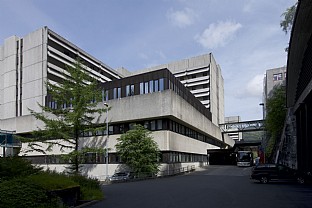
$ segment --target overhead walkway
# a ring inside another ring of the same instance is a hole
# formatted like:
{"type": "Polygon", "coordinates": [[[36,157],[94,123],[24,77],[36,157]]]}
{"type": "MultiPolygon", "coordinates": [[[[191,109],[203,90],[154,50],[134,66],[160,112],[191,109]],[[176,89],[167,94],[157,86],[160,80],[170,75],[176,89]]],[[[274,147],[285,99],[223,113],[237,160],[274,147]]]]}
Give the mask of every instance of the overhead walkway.
{"type": "Polygon", "coordinates": [[[264,130],[264,121],[262,120],[253,120],[251,121],[236,122],[230,123],[219,124],[220,129],[223,134],[226,133],[246,132],[255,131],[260,131],[264,130]]]}

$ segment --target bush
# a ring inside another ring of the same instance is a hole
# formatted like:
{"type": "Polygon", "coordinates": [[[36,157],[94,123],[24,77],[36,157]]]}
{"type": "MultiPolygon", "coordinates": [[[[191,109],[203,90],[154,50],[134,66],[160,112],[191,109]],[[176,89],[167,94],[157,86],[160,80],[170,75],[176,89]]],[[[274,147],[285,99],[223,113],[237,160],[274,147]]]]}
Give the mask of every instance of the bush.
{"type": "Polygon", "coordinates": [[[40,172],[40,173],[29,176],[29,179],[38,185],[42,187],[47,190],[56,190],[74,187],[79,185],[78,183],[73,181],[70,177],[63,174],[58,173],[48,171],[50,172],[40,172]]]}
{"type": "Polygon", "coordinates": [[[11,207],[18,208],[46,208],[59,207],[57,204],[57,199],[49,200],[46,194],[46,190],[42,187],[34,183],[27,178],[19,179],[14,179],[0,183],[0,202],[1,208],[13,208],[11,207]]]}
{"type": "Polygon", "coordinates": [[[0,181],[12,179],[18,177],[22,177],[37,173],[41,170],[41,168],[33,166],[30,162],[20,157],[8,157],[4,158],[0,158],[0,181]]]}
{"type": "Polygon", "coordinates": [[[96,179],[89,178],[79,175],[75,175],[71,176],[71,179],[80,185],[81,196],[81,200],[99,200],[103,199],[103,193],[101,190],[99,181],[96,179]]]}

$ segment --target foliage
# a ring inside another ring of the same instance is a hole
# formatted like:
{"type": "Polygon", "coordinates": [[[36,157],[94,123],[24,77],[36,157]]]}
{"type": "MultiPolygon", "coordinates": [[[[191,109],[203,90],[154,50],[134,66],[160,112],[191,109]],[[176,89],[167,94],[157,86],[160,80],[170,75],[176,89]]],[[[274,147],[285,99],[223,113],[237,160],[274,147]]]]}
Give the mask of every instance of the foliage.
{"type": "Polygon", "coordinates": [[[73,181],[70,177],[64,174],[48,171],[46,172],[41,172],[41,173],[29,176],[28,178],[35,183],[46,190],[56,190],[74,187],[79,185],[77,183],[73,181]]]}
{"type": "Polygon", "coordinates": [[[286,34],[290,31],[291,31],[295,16],[296,13],[297,3],[292,6],[286,9],[286,11],[281,15],[284,19],[280,22],[280,26],[282,29],[286,34]]]}
{"type": "Polygon", "coordinates": [[[122,161],[126,164],[136,173],[156,173],[158,172],[160,152],[157,144],[150,135],[152,133],[140,125],[135,125],[134,129],[130,130],[117,139],[118,143],[116,146],[117,153],[121,158],[122,161]]]}
{"type": "Polygon", "coordinates": [[[266,108],[266,114],[265,125],[267,132],[266,136],[268,141],[268,143],[266,149],[266,154],[270,157],[274,148],[276,141],[281,135],[283,129],[286,116],[286,91],[285,86],[281,85],[278,85],[273,88],[272,95],[267,101],[266,108]]]}
{"type": "Polygon", "coordinates": [[[22,177],[37,173],[42,169],[38,167],[31,165],[30,161],[28,161],[22,158],[18,157],[8,157],[4,158],[0,158],[0,181],[12,179],[18,177],[22,177]]]}
{"type": "MultiPolygon", "coordinates": [[[[73,67],[69,66],[66,66],[67,73],[64,74],[66,78],[61,82],[57,84],[47,82],[48,94],[52,99],[54,105],[48,106],[39,105],[43,112],[36,112],[30,109],[32,115],[45,124],[44,129],[39,129],[33,133],[34,135],[34,139],[30,140],[30,146],[33,150],[41,152],[50,151],[55,144],[61,148],[61,150],[68,149],[73,151],[70,160],[74,174],[79,172],[79,137],[83,131],[94,132],[105,129],[105,124],[102,128],[98,124],[99,119],[96,115],[102,116],[100,115],[107,110],[102,108],[97,108],[97,102],[102,99],[101,91],[97,81],[88,74],[78,59],[73,67]],[[37,142],[42,142],[48,147],[45,148],[37,142]]],[[[96,151],[95,148],[92,150],[96,151]]]]}
{"type": "Polygon", "coordinates": [[[61,207],[57,197],[48,198],[47,191],[59,190],[73,187],[80,186],[80,199],[85,200],[99,200],[103,198],[103,194],[98,180],[84,177],[79,175],[67,175],[60,173],[49,171],[45,171],[33,166],[27,161],[21,158],[16,157],[12,158],[1,158],[0,161],[1,172],[0,189],[0,207],[18,207],[16,208],[23,207],[50,208],[61,207]]]}
{"type": "Polygon", "coordinates": [[[45,189],[27,178],[17,178],[19,179],[14,179],[0,183],[0,204],[1,208],[26,208],[24,207],[31,208],[49,208],[58,207],[55,200],[49,201],[49,200],[45,189]]]}
{"type": "Polygon", "coordinates": [[[99,200],[103,199],[103,193],[101,190],[99,181],[97,179],[87,178],[83,176],[78,175],[74,175],[70,177],[71,179],[80,185],[81,197],[82,200],[99,200]]]}

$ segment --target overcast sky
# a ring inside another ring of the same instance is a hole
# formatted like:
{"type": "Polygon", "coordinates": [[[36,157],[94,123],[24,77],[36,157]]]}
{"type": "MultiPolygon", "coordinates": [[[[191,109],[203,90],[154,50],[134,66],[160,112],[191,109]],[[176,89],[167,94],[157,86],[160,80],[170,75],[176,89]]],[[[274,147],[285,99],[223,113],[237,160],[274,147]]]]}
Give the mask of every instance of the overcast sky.
{"type": "Polygon", "coordinates": [[[287,55],[284,50],[289,41],[289,37],[280,28],[281,15],[285,10],[296,2],[295,0],[142,0],[6,0],[0,0],[0,46],[5,38],[15,35],[22,37],[31,32],[42,27],[46,26],[106,64],[113,68],[123,67],[132,71],[212,52],[217,62],[221,67],[224,80],[225,96],[225,116],[241,116],[242,120],[262,119],[262,109],[259,105],[262,101],[263,78],[266,70],[286,65],[287,55]]]}

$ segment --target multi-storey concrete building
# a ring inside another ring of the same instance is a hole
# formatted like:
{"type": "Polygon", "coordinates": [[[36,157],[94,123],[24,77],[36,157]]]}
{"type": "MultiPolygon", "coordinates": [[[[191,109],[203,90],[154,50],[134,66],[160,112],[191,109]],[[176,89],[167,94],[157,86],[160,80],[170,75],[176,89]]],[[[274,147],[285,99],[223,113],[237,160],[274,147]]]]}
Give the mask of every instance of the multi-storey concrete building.
{"type": "MultiPolygon", "coordinates": [[[[207,162],[207,149],[218,148],[223,148],[234,145],[233,140],[228,137],[222,137],[218,124],[221,118],[213,118],[223,113],[223,106],[219,106],[220,110],[214,114],[209,109],[218,109],[218,103],[223,103],[223,82],[219,68],[210,65],[212,54],[205,55],[200,58],[193,59],[193,65],[197,69],[184,69],[187,76],[189,72],[200,74],[203,78],[192,77],[192,84],[203,87],[210,95],[212,91],[212,85],[205,86],[212,82],[222,82],[221,102],[217,101],[218,95],[214,96],[215,107],[209,102],[205,105],[194,96],[203,98],[206,94],[197,89],[192,90],[195,96],[170,72],[167,67],[149,72],[139,73],[125,77],[46,27],[20,38],[14,36],[5,40],[4,45],[0,47],[1,103],[0,108],[0,129],[10,130],[22,135],[27,135],[38,127],[42,128],[43,124],[39,122],[29,113],[28,108],[39,111],[38,103],[42,105],[52,104],[44,82],[48,81],[57,83],[68,76],[65,65],[72,65],[77,57],[81,58],[86,70],[103,84],[103,102],[98,103],[98,107],[105,107],[104,102],[112,108],[108,113],[109,129],[109,136],[106,131],[94,133],[84,132],[79,142],[81,147],[86,146],[106,147],[110,149],[108,160],[108,172],[110,176],[121,165],[115,150],[115,145],[121,134],[132,128],[134,124],[141,124],[150,130],[162,153],[162,170],[191,165],[201,165],[207,162]],[[218,71],[218,77],[211,78],[210,71],[218,71]],[[204,69],[200,73],[199,64],[204,69]]],[[[69,150],[63,152],[56,147],[45,155],[38,152],[32,152],[25,155],[35,163],[61,171],[67,166],[61,162],[60,155],[67,154],[69,150]]],[[[106,159],[103,155],[98,155],[94,153],[88,153],[86,163],[83,170],[88,174],[97,177],[104,176],[106,159]]],[[[20,154],[24,154],[28,148],[27,144],[23,144],[20,154]]],[[[99,123],[105,125],[105,116],[100,118],[99,123]]]]}
{"type": "Polygon", "coordinates": [[[212,121],[215,125],[219,125],[220,123],[224,123],[224,81],[221,72],[221,68],[216,62],[212,54],[212,53],[202,55],[161,65],[141,70],[134,72],[128,72],[124,69],[119,71],[125,75],[132,74],[138,74],[146,72],[160,69],[165,68],[169,69],[181,82],[186,88],[190,90],[193,95],[212,113],[212,121]]]}

